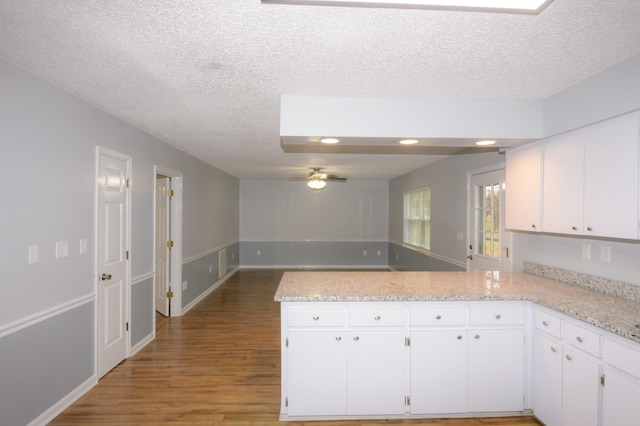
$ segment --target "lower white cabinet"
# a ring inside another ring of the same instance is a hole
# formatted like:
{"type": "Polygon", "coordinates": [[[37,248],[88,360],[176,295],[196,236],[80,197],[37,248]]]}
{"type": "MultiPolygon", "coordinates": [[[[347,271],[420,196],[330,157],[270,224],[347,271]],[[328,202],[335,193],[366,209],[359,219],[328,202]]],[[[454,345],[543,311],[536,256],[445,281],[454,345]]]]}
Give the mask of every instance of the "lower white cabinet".
{"type": "Polygon", "coordinates": [[[600,381],[599,364],[582,353],[565,346],[563,350],[562,381],[562,426],[597,426],[599,422],[599,393],[600,381]]]}
{"type": "Polygon", "coordinates": [[[635,426],[640,424],[638,413],[640,401],[640,345],[632,342],[626,342],[618,338],[608,337],[605,341],[605,358],[606,362],[603,373],[602,408],[602,426],[635,426]]]}
{"type": "Polygon", "coordinates": [[[533,373],[532,386],[532,403],[535,416],[547,426],[558,426],[562,424],[562,370],[563,366],[562,355],[562,345],[556,340],[540,332],[534,332],[532,350],[533,354],[532,359],[532,369],[533,373]]]}

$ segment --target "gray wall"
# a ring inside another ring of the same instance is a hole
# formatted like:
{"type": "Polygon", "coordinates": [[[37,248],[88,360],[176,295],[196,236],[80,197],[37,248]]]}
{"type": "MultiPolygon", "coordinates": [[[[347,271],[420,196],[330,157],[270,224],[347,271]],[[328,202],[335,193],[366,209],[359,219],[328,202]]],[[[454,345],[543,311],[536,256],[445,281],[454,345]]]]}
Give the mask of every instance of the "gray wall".
{"type": "MultiPolygon", "coordinates": [[[[131,253],[132,291],[131,319],[132,345],[152,335],[154,308],[152,280],[148,278],[153,272],[153,209],[154,165],[183,173],[183,237],[184,275],[191,274],[192,260],[227,246],[236,252],[239,234],[239,184],[238,180],[133,127],[0,59],[0,138],[4,152],[0,159],[0,173],[5,183],[3,207],[0,211],[3,241],[0,251],[0,286],[3,296],[3,307],[0,311],[0,349],[2,369],[0,384],[0,412],[3,420],[13,419],[6,424],[23,424],[35,418],[94,375],[94,312],[95,308],[94,245],[94,206],[95,150],[98,145],[132,156],[132,230],[131,253]],[[54,251],[56,241],[69,241],[69,257],[55,260],[54,251]],[[27,262],[28,247],[35,244],[40,246],[40,262],[31,266],[27,262]],[[65,342],[65,353],[51,351],[53,342],[65,342]],[[88,253],[80,255],[80,239],[88,239],[88,253]],[[23,389],[28,390],[28,398],[16,399],[23,389]],[[58,326],[67,317],[74,318],[70,325],[58,326]],[[41,354],[52,354],[43,362],[41,354]]],[[[195,277],[192,288],[204,290],[211,282],[199,284],[200,277],[195,277]]]]}
{"type": "Polygon", "coordinates": [[[466,248],[467,234],[467,173],[487,167],[504,163],[504,156],[497,153],[483,153],[451,156],[403,176],[389,181],[389,239],[391,243],[389,264],[394,268],[400,270],[446,270],[448,260],[450,270],[460,270],[460,264],[464,264],[468,253],[466,248]],[[420,255],[415,252],[401,250],[403,239],[403,192],[420,188],[430,186],[432,203],[431,220],[431,253],[439,258],[439,262],[426,256],[420,263],[420,255]],[[463,241],[457,241],[457,232],[463,232],[463,241]]]}
{"type": "Polygon", "coordinates": [[[388,181],[348,181],[344,183],[329,183],[325,189],[317,193],[307,188],[305,182],[296,182],[269,180],[240,180],[240,254],[242,266],[247,267],[301,266],[372,267],[383,267],[387,265],[388,215],[388,181]]]}

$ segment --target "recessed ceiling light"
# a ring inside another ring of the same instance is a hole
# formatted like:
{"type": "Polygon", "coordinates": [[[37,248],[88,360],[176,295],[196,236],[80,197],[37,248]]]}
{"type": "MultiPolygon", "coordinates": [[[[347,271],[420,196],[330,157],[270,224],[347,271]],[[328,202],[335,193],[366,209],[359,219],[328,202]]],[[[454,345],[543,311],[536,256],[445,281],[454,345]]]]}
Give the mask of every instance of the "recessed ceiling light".
{"type": "Polygon", "coordinates": [[[479,146],[486,146],[493,145],[497,142],[494,140],[484,140],[480,141],[477,141],[475,144],[479,146]]]}
{"type": "Polygon", "coordinates": [[[552,0],[262,0],[263,3],[338,6],[373,7],[384,8],[413,8],[455,10],[486,11],[539,14],[552,0]]]}
{"type": "Polygon", "coordinates": [[[399,143],[403,145],[410,145],[417,144],[418,142],[418,140],[414,139],[404,139],[399,141],[399,143]]]}
{"type": "Polygon", "coordinates": [[[324,137],[320,139],[320,142],[326,144],[335,144],[340,142],[340,140],[336,138],[328,137],[324,137]]]}

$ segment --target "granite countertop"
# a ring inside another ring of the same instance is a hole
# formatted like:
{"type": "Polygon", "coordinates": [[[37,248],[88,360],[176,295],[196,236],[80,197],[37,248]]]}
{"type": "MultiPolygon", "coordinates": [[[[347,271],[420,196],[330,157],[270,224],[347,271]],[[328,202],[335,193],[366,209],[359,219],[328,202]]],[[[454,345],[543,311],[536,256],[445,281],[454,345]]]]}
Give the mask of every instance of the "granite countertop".
{"type": "Polygon", "coordinates": [[[640,302],[565,283],[521,272],[400,272],[378,271],[297,271],[285,272],[275,295],[275,300],[281,302],[391,301],[463,301],[518,300],[530,301],[567,315],[634,341],[640,342],[640,302]]]}

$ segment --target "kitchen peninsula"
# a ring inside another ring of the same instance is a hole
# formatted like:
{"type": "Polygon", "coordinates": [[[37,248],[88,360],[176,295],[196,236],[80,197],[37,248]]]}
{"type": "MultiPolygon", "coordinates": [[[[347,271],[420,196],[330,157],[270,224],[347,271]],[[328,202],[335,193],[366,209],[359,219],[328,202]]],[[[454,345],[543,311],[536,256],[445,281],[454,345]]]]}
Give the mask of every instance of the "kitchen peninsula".
{"type": "Polygon", "coordinates": [[[282,420],[370,418],[377,417],[396,418],[533,414],[547,424],[614,425],[631,424],[636,403],[640,398],[640,302],[623,294],[609,294],[521,272],[439,272],[302,271],[284,273],[274,299],[281,303],[282,351],[282,420]],[[587,410],[574,410],[576,401],[579,407],[594,407],[587,410]]]}

